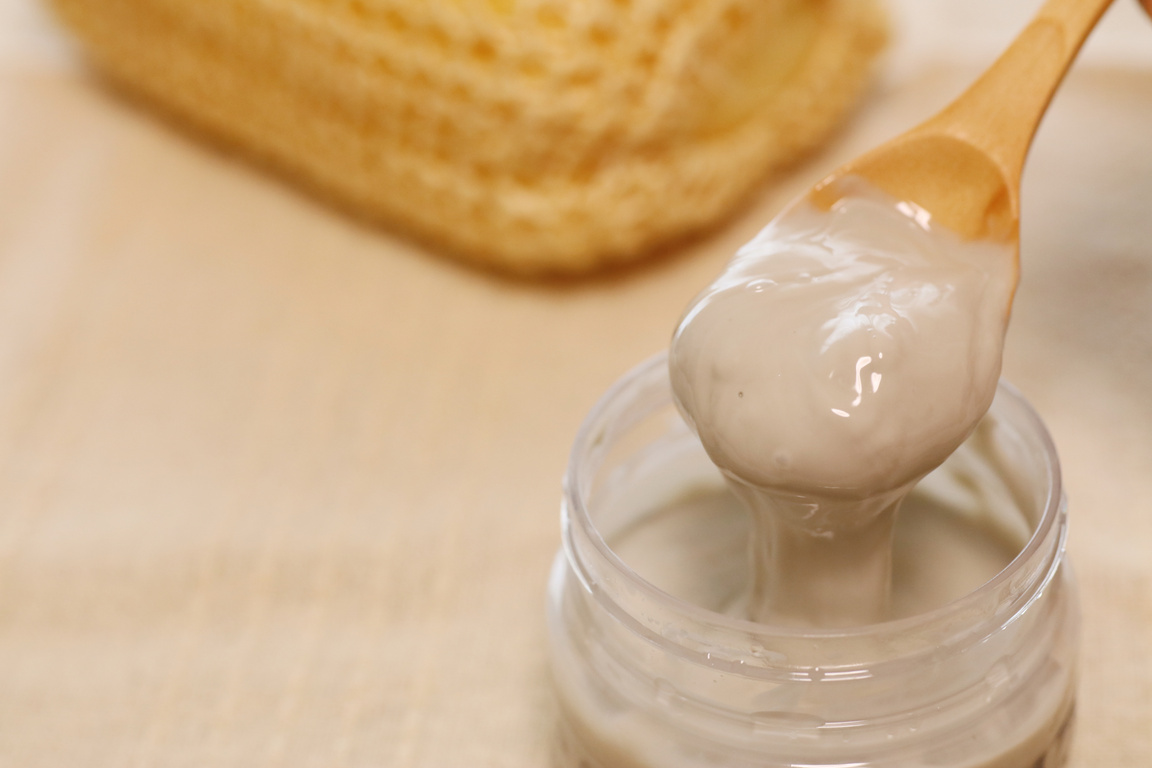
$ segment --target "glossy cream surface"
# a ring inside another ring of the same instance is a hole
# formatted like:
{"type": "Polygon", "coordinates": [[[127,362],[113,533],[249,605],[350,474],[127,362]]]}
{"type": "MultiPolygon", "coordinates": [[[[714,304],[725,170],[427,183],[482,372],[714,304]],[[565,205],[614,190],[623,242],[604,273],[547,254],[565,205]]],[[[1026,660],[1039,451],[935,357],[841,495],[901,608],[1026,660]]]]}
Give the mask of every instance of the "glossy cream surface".
{"type": "Polygon", "coordinates": [[[889,614],[892,524],[900,502],[917,480],[936,467],[962,443],[991,404],[997,383],[1016,270],[1012,245],[966,241],[936,226],[926,212],[853,180],[851,195],[824,211],[801,199],[740,250],[722,275],[696,299],[676,331],[670,351],[670,376],[677,404],[754,519],[751,618],[828,626],[859,624],[883,619],[889,614]]]}

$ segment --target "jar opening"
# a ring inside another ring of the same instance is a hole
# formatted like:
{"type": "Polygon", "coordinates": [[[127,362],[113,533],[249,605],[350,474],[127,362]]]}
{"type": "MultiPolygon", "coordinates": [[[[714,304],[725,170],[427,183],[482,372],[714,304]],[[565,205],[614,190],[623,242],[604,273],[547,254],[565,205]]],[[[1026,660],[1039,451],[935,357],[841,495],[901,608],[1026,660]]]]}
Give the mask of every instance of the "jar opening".
{"type": "MultiPolygon", "coordinates": [[[[715,638],[729,637],[734,643],[718,642],[731,649],[754,637],[764,636],[796,642],[815,641],[826,646],[838,640],[848,643],[865,636],[890,638],[916,636],[934,638],[923,650],[928,653],[943,643],[965,642],[974,634],[986,633],[1013,620],[1055,575],[1060,563],[1066,531],[1058,457],[1050,436],[1037,414],[1015,388],[1002,380],[989,415],[1011,428],[1021,460],[1030,461],[1036,487],[1030,490],[1035,519],[1030,538],[1002,571],[970,593],[922,614],[857,627],[818,629],[763,624],[715,612],[671,595],[640,576],[608,543],[589,506],[589,498],[608,451],[645,421],[657,419],[656,429],[687,429],[672,408],[668,382],[666,354],[660,354],[644,362],[616,383],[592,409],[575,439],[565,480],[563,520],[565,550],[579,580],[620,620],[635,623],[637,616],[624,602],[643,602],[645,613],[659,618],[641,624],[654,642],[682,645],[680,634],[667,632],[669,619],[677,618],[715,638]]],[[[705,651],[708,663],[723,663],[725,655],[705,651]]],[[[749,661],[737,652],[729,661],[744,667],[749,661]]]]}

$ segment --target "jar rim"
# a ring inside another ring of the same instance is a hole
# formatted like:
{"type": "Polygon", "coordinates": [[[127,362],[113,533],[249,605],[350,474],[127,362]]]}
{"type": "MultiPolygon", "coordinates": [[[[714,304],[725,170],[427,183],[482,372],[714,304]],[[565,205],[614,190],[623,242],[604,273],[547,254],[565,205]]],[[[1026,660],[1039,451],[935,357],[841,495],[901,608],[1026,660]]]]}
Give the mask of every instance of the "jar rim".
{"type": "MultiPolygon", "coordinates": [[[[661,352],[636,366],[618,380],[600,398],[582,422],[571,449],[564,484],[564,546],[568,560],[579,579],[601,602],[612,600],[600,590],[592,590],[586,569],[574,551],[571,526],[575,526],[613,572],[651,601],[696,622],[719,631],[803,641],[826,641],[910,632],[936,624],[973,607],[998,592],[1030,562],[1042,556],[1042,548],[1049,547],[1053,527],[1063,522],[1061,472],[1055,445],[1041,418],[1017,389],[1003,379],[998,384],[995,408],[1008,411],[1014,425],[1030,433],[1040,447],[1044,471],[1045,495],[1036,525],[1027,543],[997,575],[965,595],[921,614],[854,627],[821,629],[768,624],[721,614],[675,597],[640,576],[616,554],[592,520],[581,489],[589,487],[588,478],[598,467],[589,465],[588,452],[604,439],[603,423],[622,402],[667,378],[667,352],[661,352]]],[[[959,634],[966,636],[1006,625],[1028,607],[1055,575],[1060,563],[1066,531],[1061,527],[1055,551],[1043,574],[1021,599],[1006,604],[959,634]]],[[[676,645],[675,641],[663,636],[650,638],[655,642],[676,645]]]]}

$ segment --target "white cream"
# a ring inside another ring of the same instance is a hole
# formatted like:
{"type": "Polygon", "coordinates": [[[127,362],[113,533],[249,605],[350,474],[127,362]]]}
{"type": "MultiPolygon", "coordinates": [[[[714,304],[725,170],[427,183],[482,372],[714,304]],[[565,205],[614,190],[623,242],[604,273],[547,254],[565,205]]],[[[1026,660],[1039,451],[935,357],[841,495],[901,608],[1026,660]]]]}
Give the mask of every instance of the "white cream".
{"type": "Polygon", "coordinates": [[[825,212],[802,200],[784,212],[738,253],[724,273],[694,302],[674,335],[670,353],[670,374],[676,402],[737,495],[754,513],[752,619],[833,626],[869,623],[889,616],[892,522],[903,495],[961,444],[991,404],[1000,370],[1003,342],[1015,279],[1015,257],[1009,245],[966,241],[933,225],[927,213],[853,180],[851,194],[825,212]]]}
{"type": "MultiPolygon", "coordinates": [[[[964,443],[947,461],[917,484],[901,506],[892,534],[892,601],[888,619],[901,619],[926,613],[973,592],[1003,570],[1026,544],[1036,524],[1014,497],[1008,485],[1007,469],[993,465],[995,452],[976,436],[964,443]]],[[[744,554],[750,534],[749,516],[719,476],[697,477],[692,468],[679,464],[674,470],[681,479],[690,477],[692,481],[680,489],[664,475],[645,479],[626,493],[609,515],[628,519],[627,508],[644,509],[637,519],[606,537],[611,549],[641,578],[684,602],[737,617],[745,613],[751,574],[744,554]]],[[[984,421],[985,432],[995,428],[984,421]]]]}

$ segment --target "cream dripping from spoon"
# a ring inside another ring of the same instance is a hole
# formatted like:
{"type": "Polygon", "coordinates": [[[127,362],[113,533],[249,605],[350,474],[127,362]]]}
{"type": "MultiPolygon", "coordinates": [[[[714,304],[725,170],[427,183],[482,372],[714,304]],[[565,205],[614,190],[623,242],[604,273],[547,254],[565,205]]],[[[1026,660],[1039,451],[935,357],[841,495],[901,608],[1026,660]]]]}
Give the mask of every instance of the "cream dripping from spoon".
{"type": "Polygon", "coordinates": [[[1003,342],[1018,274],[1019,180],[1036,126],[1080,46],[1111,0],[1049,0],[998,61],[958,100],[924,124],[839,169],[770,223],[689,308],[672,339],[669,371],[677,403],[733,489],[753,513],[753,581],[746,611],[753,620],[819,626],[851,626],[885,619],[889,601],[892,526],[901,500],[919,479],[941,463],[967,437],[991,403],[1000,371],[1003,342]]]}

